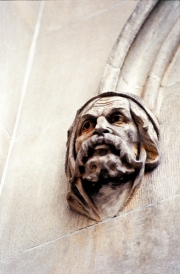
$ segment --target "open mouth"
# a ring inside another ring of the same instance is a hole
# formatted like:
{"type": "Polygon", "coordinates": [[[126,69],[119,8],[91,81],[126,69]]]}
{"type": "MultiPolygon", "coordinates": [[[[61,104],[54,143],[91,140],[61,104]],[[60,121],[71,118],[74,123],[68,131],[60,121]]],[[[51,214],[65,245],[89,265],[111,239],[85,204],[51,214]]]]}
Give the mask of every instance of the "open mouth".
{"type": "Polygon", "coordinates": [[[94,147],[89,147],[88,152],[88,156],[83,158],[83,161],[85,165],[86,163],[91,157],[98,156],[100,157],[105,156],[112,153],[113,154],[119,156],[120,151],[118,150],[116,150],[115,146],[107,144],[104,141],[100,144],[98,143],[93,146],[94,147]]]}
{"type": "Polygon", "coordinates": [[[103,144],[95,146],[93,156],[100,155],[98,156],[103,156],[108,155],[106,154],[110,151],[110,147],[109,146],[105,144],[103,144]]]}

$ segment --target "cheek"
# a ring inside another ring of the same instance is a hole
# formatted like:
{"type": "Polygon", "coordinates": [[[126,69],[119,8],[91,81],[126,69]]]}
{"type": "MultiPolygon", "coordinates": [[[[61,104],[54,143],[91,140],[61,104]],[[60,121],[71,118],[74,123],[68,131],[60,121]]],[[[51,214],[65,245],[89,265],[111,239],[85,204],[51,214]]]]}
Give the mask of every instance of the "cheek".
{"type": "Polygon", "coordinates": [[[133,124],[127,124],[123,126],[116,129],[116,132],[117,133],[113,132],[122,138],[126,143],[131,152],[133,153],[135,157],[136,157],[138,153],[138,149],[139,139],[138,131],[137,127],[133,124]]]}
{"type": "Polygon", "coordinates": [[[76,154],[78,152],[83,142],[88,139],[92,136],[93,132],[92,130],[90,131],[91,130],[87,131],[88,132],[84,133],[76,138],[75,145],[76,154]]]}
{"type": "Polygon", "coordinates": [[[126,132],[128,140],[127,143],[128,141],[128,146],[129,148],[136,157],[137,157],[138,153],[138,147],[139,141],[139,137],[137,128],[133,125],[130,125],[129,128],[127,128],[126,132]]]}
{"type": "Polygon", "coordinates": [[[128,138],[131,143],[137,143],[139,141],[139,137],[137,128],[133,125],[131,125],[127,130],[127,132],[128,138]]]}
{"type": "Polygon", "coordinates": [[[122,138],[124,138],[122,139],[129,143],[134,143],[138,142],[138,131],[135,125],[131,124],[124,124],[124,125],[117,127],[113,129],[114,134],[116,134],[122,138]]]}

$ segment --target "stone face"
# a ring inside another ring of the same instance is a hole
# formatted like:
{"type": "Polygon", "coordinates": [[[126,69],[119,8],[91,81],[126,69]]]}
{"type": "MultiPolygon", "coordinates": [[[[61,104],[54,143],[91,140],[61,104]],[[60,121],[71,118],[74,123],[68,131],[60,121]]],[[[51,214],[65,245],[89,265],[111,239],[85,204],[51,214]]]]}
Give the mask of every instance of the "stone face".
{"type": "MultiPolygon", "coordinates": [[[[117,90],[132,93],[147,98],[147,105],[150,99],[152,107],[158,115],[160,123],[160,163],[154,171],[145,175],[140,187],[119,216],[97,223],[71,210],[66,202],[67,184],[64,168],[66,133],[73,120],[76,111],[85,102],[96,95],[103,70],[112,47],[132,11],[139,1],[91,1],[68,1],[44,1],[44,8],[40,25],[40,30],[35,49],[33,63],[10,157],[0,202],[0,274],[7,274],[68,274],[117,273],[180,274],[179,254],[180,240],[179,194],[180,196],[179,159],[180,149],[179,142],[180,138],[179,117],[180,113],[179,96],[180,89],[179,80],[179,68],[180,64],[179,49],[176,43],[179,38],[179,1],[160,1],[149,14],[144,20],[136,36],[130,37],[132,42],[126,50],[126,56],[122,55],[123,64],[121,68],[115,68],[115,78],[119,80],[117,90]]],[[[1,126],[3,134],[0,140],[4,140],[1,148],[3,166],[13,129],[21,94],[25,69],[39,11],[40,1],[0,1],[1,24],[0,28],[3,32],[0,50],[2,64],[0,86],[1,120],[8,130],[10,134],[1,126]]],[[[132,29],[128,21],[126,29],[132,29]]],[[[142,1],[148,5],[153,1],[142,1]]],[[[114,75],[110,74],[113,80],[114,75]]]]}
{"type": "Polygon", "coordinates": [[[126,94],[109,92],[97,96],[88,101],[77,113],[77,115],[68,133],[66,164],[66,172],[69,183],[69,191],[67,197],[69,205],[76,211],[88,217],[97,221],[107,218],[117,216],[120,211],[125,207],[140,185],[144,175],[145,169],[151,170],[157,166],[159,162],[158,142],[159,132],[159,124],[157,118],[139,98],[130,94],[126,94]]]}
{"type": "MultiPolygon", "coordinates": [[[[96,94],[105,63],[115,40],[135,6],[138,2],[132,1],[127,3],[123,1],[71,1],[45,1],[38,35],[30,74],[26,92],[22,106],[13,146],[11,152],[0,200],[0,258],[7,258],[68,234],[93,224],[94,222],[70,210],[66,201],[67,185],[64,169],[67,131],[77,110],[83,103],[96,94]]],[[[5,1],[0,4],[7,7],[0,9],[2,15],[0,19],[6,21],[0,27],[4,34],[0,50],[3,63],[0,96],[5,93],[7,100],[0,100],[1,108],[1,121],[4,121],[2,112],[6,113],[6,120],[10,126],[4,123],[11,135],[13,130],[21,94],[27,61],[35,29],[37,25],[40,3],[39,1],[5,1]],[[12,43],[4,44],[7,40],[12,43]]],[[[1,151],[3,158],[1,168],[6,160],[10,137],[3,128],[4,133],[0,139],[3,140],[1,151]]]]}

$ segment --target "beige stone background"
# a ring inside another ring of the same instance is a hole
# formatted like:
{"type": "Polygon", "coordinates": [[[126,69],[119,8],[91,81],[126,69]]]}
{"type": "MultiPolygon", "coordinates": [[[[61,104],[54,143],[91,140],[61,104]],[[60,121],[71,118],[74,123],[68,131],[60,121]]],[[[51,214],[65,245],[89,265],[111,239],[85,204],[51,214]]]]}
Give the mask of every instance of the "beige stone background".
{"type": "Polygon", "coordinates": [[[1,142],[0,161],[0,173],[1,177],[0,194],[0,274],[76,274],[157,273],[180,274],[180,215],[179,210],[180,180],[179,171],[180,103],[179,96],[180,88],[179,77],[180,51],[177,51],[166,85],[163,91],[165,95],[160,113],[161,131],[160,148],[161,152],[161,165],[145,181],[131,204],[120,216],[97,224],[71,211],[66,202],[66,180],[64,169],[66,134],[78,108],[90,97],[96,95],[108,56],[117,38],[128,18],[139,1],[121,0],[64,0],[59,1],[0,1],[0,35],[1,39],[0,52],[0,113],[0,138],[1,142]],[[155,180],[161,175],[161,181],[155,180]]]}

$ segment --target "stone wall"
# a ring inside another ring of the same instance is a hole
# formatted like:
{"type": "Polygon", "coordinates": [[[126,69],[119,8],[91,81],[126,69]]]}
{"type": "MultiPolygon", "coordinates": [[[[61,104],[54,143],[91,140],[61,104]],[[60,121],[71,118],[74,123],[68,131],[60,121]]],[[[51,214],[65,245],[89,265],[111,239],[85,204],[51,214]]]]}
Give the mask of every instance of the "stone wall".
{"type": "MultiPolygon", "coordinates": [[[[159,166],[151,175],[147,174],[142,186],[126,209],[117,217],[96,223],[70,210],[66,201],[67,183],[64,170],[67,131],[79,107],[98,92],[106,61],[117,38],[128,18],[137,5],[139,1],[102,0],[69,1],[5,1],[0,3],[1,25],[1,71],[0,92],[1,112],[0,135],[1,140],[0,167],[1,178],[0,190],[1,194],[0,203],[0,273],[5,274],[46,274],[61,274],[70,273],[74,274],[123,273],[179,273],[180,236],[179,201],[180,190],[179,159],[180,145],[179,147],[180,130],[178,121],[180,107],[179,100],[180,85],[179,80],[180,52],[178,47],[167,63],[168,67],[162,77],[163,83],[157,96],[162,103],[156,107],[160,119],[161,129],[160,149],[161,161],[159,166]]],[[[136,87],[134,94],[142,95],[144,81],[152,70],[152,64],[144,73],[141,55],[143,46],[155,53],[147,55],[149,62],[157,55],[156,42],[162,45],[160,20],[162,16],[174,25],[179,20],[180,6],[175,7],[177,18],[169,11],[174,8],[168,5],[179,1],[162,1],[141,30],[131,47],[122,71],[122,78],[118,85],[118,90],[122,87],[131,91],[136,87]],[[133,84],[125,85],[124,76],[133,84]],[[141,77],[133,77],[138,71],[141,77]],[[158,25],[159,27],[157,34],[153,36],[158,25]],[[164,12],[168,12],[169,17],[165,17],[164,12]]],[[[152,101],[150,96],[152,89],[149,88],[145,99],[152,101]]],[[[168,34],[164,31],[164,39],[168,34]]]]}

